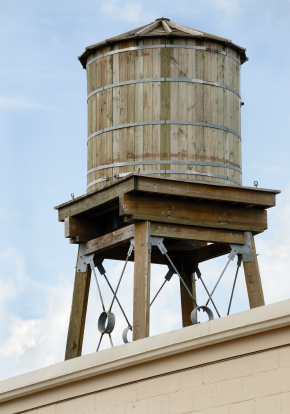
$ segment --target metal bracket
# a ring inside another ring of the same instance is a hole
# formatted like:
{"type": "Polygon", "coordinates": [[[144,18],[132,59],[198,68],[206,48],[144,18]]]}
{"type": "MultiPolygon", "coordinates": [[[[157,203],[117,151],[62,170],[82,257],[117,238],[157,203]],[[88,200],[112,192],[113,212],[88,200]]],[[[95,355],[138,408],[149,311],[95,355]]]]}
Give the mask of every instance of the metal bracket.
{"type": "Polygon", "coordinates": [[[98,269],[100,274],[103,275],[107,272],[106,271],[102,264],[104,260],[105,259],[100,258],[96,258],[95,260],[94,258],[94,264],[98,269]]]}
{"type": "Polygon", "coordinates": [[[134,249],[135,239],[136,238],[131,238],[130,241],[130,245],[127,255],[128,259],[130,257],[134,249]]]}
{"type": "Polygon", "coordinates": [[[151,253],[152,251],[152,246],[157,246],[161,252],[163,254],[167,253],[167,249],[165,247],[163,243],[164,238],[163,237],[153,236],[149,235],[148,246],[148,252],[151,253]]]}
{"type": "Polygon", "coordinates": [[[81,243],[79,246],[79,249],[77,263],[77,273],[82,273],[86,272],[86,268],[94,258],[94,253],[93,253],[89,255],[84,255],[84,253],[85,243],[81,243]]]}
{"type": "Polygon", "coordinates": [[[176,274],[175,270],[173,269],[171,265],[167,264],[169,270],[168,271],[166,275],[165,274],[165,279],[168,281],[170,281],[173,275],[176,274]]]}
{"type": "Polygon", "coordinates": [[[232,249],[228,257],[229,257],[230,260],[234,260],[235,256],[238,254],[242,254],[243,256],[244,262],[253,262],[254,260],[253,252],[251,242],[250,233],[248,232],[244,232],[244,233],[246,244],[244,245],[230,244],[231,249],[232,249]]]}

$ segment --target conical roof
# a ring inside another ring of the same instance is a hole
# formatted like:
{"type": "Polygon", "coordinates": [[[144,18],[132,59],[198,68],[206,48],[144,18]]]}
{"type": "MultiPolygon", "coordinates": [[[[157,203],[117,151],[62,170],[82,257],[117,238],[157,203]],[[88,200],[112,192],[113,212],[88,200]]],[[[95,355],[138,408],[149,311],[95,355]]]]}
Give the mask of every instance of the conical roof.
{"type": "Polygon", "coordinates": [[[248,60],[245,53],[246,49],[234,44],[231,40],[200,31],[172,22],[166,18],[160,18],[155,21],[143,26],[111,38],[105,40],[87,47],[84,53],[78,58],[85,69],[86,65],[86,58],[95,50],[106,45],[114,43],[119,41],[158,36],[159,37],[166,36],[171,37],[173,36],[206,39],[211,39],[233,48],[240,54],[241,60],[241,64],[248,60]]]}

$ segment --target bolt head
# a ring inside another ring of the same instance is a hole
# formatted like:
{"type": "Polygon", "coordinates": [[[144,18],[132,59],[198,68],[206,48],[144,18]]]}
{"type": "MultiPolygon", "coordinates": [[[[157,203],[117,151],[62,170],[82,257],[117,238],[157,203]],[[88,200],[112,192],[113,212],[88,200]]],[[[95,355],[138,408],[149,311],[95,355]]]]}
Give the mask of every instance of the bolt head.
{"type": "Polygon", "coordinates": [[[141,241],[140,245],[144,245],[143,241],[142,243],[141,241]]]}

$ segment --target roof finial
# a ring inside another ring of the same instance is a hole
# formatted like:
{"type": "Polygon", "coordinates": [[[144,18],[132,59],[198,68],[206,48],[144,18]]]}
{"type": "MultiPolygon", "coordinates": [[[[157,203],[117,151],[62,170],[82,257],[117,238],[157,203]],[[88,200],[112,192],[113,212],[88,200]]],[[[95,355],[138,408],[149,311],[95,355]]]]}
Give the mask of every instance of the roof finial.
{"type": "Polygon", "coordinates": [[[158,18],[154,21],[162,21],[163,20],[170,21],[170,19],[162,17],[163,18],[158,18]]]}

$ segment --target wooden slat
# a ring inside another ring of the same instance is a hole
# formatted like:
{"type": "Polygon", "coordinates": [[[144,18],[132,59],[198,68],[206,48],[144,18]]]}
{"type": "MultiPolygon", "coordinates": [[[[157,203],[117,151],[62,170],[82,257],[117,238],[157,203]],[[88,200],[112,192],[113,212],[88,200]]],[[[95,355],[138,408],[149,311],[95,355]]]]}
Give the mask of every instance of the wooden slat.
{"type": "Polygon", "coordinates": [[[229,230],[219,229],[211,229],[203,227],[192,227],[173,224],[168,224],[152,222],[151,225],[151,235],[163,237],[168,238],[190,240],[194,240],[210,242],[226,243],[245,244],[245,240],[244,233],[240,231],[236,231],[231,233],[229,230]]]}
{"type": "MultiPolygon", "coordinates": [[[[164,124],[160,126],[161,133],[160,138],[160,160],[169,160],[171,155],[170,142],[170,125],[164,124]]],[[[161,82],[161,110],[160,112],[161,120],[170,120],[170,82],[161,82]]],[[[161,77],[170,77],[170,58],[171,50],[167,48],[161,48],[161,77]]],[[[170,164],[163,164],[161,169],[170,169],[170,164]]],[[[167,174],[164,175],[167,176],[167,174]]]]}
{"type": "Polygon", "coordinates": [[[259,269],[256,253],[255,243],[253,235],[251,233],[251,240],[253,252],[254,260],[253,262],[243,262],[244,268],[245,278],[247,287],[250,309],[265,305],[264,297],[259,269]]]}
{"type": "Polygon", "coordinates": [[[65,356],[65,360],[71,359],[76,357],[81,356],[86,315],[90,283],[91,275],[91,269],[89,265],[88,265],[85,273],[75,273],[75,278],[73,295],[69,326],[67,340],[65,356]]]}
{"type": "Polygon", "coordinates": [[[177,195],[195,198],[202,198],[210,200],[218,200],[248,204],[252,204],[256,206],[271,207],[275,206],[275,194],[280,192],[275,190],[272,192],[268,190],[252,189],[241,187],[231,187],[191,181],[185,180],[184,182],[176,180],[167,180],[149,177],[144,177],[140,176],[138,179],[138,191],[150,192],[153,193],[177,195]]]}
{"type": "Polygon", "coordinates": [[[135,229],[135,242],[134,255],[135,259],[134,264],[134,284],[133,317],[133,341],[148,337],[149,333],[150,305],[150,277],[151,255],[148,251],[149,224],[148,221],[136,224],[135,229]]]}
{"type": "Polygon", "coordinates": [[[90,254],[95,252],[99,252],[113,248],[129,240],[135,236],[135,225],[133,224],[110,233],[100,237],[94,239],[87,242],[85,246],[84,253],[85,255],[90,254]]]}
{"type": "Polygon", "coordinates": [[[266,210],[256,209],[249,209],[239,206],[230,206],[220,203],[210,203],[201,201],[197,203],[191,200],[182,200],[174,198],[154,197],[129,194],[125,194],[120,199],[120,215],[132,215],[131,219],[157,221],[169,223],[182,224],[194,226],[220,228],[235,230],[263,232],[267,227],[267,214],[266,210]]]}

